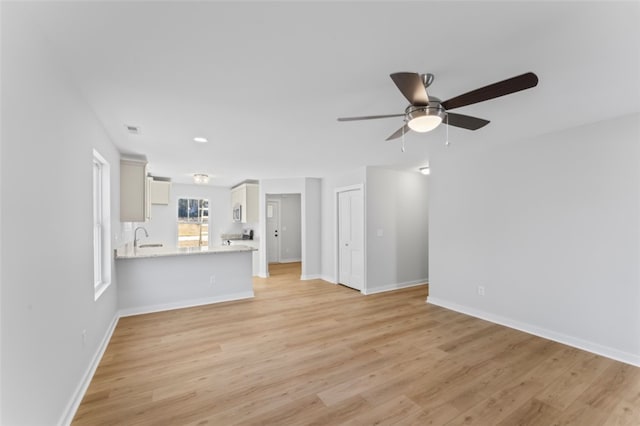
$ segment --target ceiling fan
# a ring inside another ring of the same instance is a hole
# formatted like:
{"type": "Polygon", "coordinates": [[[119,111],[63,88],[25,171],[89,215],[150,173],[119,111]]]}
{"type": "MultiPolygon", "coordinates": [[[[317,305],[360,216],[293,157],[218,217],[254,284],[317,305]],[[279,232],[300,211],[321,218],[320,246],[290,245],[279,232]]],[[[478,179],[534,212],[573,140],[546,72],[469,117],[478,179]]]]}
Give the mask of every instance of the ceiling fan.
{"type": "Polygon", "coordinates": [[[428,95],[426,90],[432,83],[434,79],[434,74],[422,74],[407,72],[392,73],[390,76],[400,91],[410,103],[403,113],[399,114],[353,117],[340,117],[337,121],[351,121],[398,117],[404,117],[405,124],[385,140],[390,140],[398,138],[411,130],[422,133],[433,130],[443,122],[449,125],[470,130],[476,130],[490,124],[488,120],[456,113],[448,112],[453,109],[496,98],[537,86],[538,78],[534,73],[530,72],[479,88],[442,102],[439,98],[428,95]]]}

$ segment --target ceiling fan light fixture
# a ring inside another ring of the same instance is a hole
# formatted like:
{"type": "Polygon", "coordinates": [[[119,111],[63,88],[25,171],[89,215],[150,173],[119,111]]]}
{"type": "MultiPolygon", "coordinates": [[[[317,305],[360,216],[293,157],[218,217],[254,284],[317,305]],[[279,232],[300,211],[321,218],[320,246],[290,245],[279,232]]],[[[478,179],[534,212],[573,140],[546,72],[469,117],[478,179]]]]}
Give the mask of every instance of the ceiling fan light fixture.
{"type": "Polygon", "coordinates": [[[193,177],[194,183],[199,184],[207,184],[209,181],[209,176],[206,174],[194,174],[193,177]]]}
{"type": "Polygon", "coordinates": [[[444,112],[441,107],[421,107],[411,110],[407,115],[409,128],[416,132],[423,133],[428,132],[436,128],[443,122],[444,112]]]}

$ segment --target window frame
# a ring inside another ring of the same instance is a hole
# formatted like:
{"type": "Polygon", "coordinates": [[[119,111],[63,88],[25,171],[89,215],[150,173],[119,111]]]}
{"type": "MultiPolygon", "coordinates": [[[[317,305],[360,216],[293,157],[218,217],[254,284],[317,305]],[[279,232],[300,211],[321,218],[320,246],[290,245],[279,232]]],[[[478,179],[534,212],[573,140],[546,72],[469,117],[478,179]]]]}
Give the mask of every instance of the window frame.
{"type": "Polygon", "coordinates": [[[176,242],[178,247],[208,247],[210,242],[209,241],[210,219],[209,212],[209,199],[205,197],[182,196],[177,198],[177,210],[176,214],[177,226],[176,242]],[[186,240],[181,241],[180,226],[182,224],[198,225],[200,230],[200,235],[197,246],[183,245],[186,240]],[[197,216],[189,216],[190,211],[189,206],[192,201],[198,202],[197,212],[198,210],[197,216]],[[187,214],[186,218],[180,216],[181,204],[182,199],[187,201],[187,214]],[[206,240],[202,239],[202,229],[203,225],[206,225],[207,238],[206,240]],[[201,202],[206,202],[206,208],[201,206],[201,202]]]}
{"type": "Polygon", "coordinates": [[[112,260],[110,254],[111,250],[110,229],[110,166],[107,161],[97,150],[93,149],[92,175],[93,211],[93,276],[94,298],[95,302],[101,296],[111,283],[112,260]]]}

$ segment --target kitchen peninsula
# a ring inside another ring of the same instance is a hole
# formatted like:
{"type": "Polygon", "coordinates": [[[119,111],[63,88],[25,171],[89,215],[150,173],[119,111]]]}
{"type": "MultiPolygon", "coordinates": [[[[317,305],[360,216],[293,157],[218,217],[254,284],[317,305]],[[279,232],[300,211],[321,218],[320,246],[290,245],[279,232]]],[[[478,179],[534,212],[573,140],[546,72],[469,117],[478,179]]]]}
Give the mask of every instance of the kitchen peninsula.
{"type": "Polygon", "coordinates": [[[135,248],[130,244],[117,250],[115,255],[119,305],[123,316],[174,309],[253,297],[252,274],[252,253],[256,248],[241,245],[185,248],[161,247],[135,248]]]}

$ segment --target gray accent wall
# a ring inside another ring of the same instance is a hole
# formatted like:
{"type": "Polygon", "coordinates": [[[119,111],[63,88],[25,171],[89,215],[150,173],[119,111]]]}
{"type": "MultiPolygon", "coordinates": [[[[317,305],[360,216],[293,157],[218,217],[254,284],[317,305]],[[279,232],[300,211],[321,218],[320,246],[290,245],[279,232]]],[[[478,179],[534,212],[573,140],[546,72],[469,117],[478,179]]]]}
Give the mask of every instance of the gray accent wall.
{"type": "Polygon", "coordinates": [[[376,167],[364,167],[351,172],[325,177],[322,181],[322,278],[331,282],[336,282],[337,241],[336,189],[360,185],[364,185],[365,267],[365,280],[364,293],[373,293],[426,283],[429,277],[428,265],[429,263],[428,178],[417,171],[405,171],[376,167]]]}
{"type": "Polygon", "coordinates": [[[429,231],[428,210],[428,177],[417,172],[398,171],[377,167],[367,167],[366,172],[366,274],[366,292],[370,293],[389,290],[428,282],[428,235],[429,231]]]}

